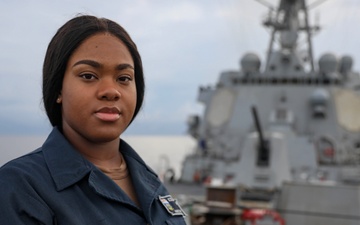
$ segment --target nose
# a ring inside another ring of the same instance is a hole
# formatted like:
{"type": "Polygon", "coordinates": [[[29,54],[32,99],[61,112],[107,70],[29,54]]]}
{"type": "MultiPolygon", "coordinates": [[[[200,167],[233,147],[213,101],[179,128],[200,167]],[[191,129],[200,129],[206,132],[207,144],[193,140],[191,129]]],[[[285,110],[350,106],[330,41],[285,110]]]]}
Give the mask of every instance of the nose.
{"type": "Polygon", "coordinates": [[[102,81],[99,85],[98,94],[97,94],[99,99],[101,100],[112,101],[116,101],[120,99],[121,95],[118,84],[114,81],[102,81]]]}

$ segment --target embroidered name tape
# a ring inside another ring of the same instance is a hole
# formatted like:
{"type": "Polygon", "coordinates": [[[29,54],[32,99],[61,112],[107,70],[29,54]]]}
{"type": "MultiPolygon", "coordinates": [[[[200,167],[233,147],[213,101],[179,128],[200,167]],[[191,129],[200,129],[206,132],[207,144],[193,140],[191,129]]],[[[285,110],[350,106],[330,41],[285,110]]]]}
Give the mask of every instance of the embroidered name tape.
{"type": "Polygon", "coordinates": [[[167,211],[169,213],[173,216],[186,216],[186,214],[177,202],[177,200],[172,198],[172,196],[171,195],[168,195],[164,196],[159,196],[159,199],[160,201],[167,211]]]}

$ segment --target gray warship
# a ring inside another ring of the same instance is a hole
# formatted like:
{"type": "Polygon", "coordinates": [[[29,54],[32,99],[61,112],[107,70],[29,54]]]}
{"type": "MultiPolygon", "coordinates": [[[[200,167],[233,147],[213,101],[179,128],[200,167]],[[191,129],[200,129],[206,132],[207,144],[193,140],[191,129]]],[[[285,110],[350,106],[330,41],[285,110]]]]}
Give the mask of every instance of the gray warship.
{"type": "MultiPolygon", "coordinates": [[[[207,189],[202,192],[203,201],[193,201],[189,212],[192,224],[237,224],[342,225],[360,225],[360,75],[352,69],[353,60],[351,56],[346,55],[339,57],[331,53],[325,53],[316,62],[313,56],[312,36],[320,30],[319,26],[311,26],[308,21],[308,9],[305,0],[280,0],[277,9],[271,9],[263,24],[272,30],[266,58],[265,65],[261,66],[260,58],[254,53],[245,54],[240,61],[240,71],[223,71],[214,87],[199,87],[198,101],[204,104],[204,115],[190,115],[188,122],[188,132],[198,143],[193,152],[184,158],[178,184],[190,184],[207,189]]],[[[184,189],[176,193],[181,194],[184,189]]]]}

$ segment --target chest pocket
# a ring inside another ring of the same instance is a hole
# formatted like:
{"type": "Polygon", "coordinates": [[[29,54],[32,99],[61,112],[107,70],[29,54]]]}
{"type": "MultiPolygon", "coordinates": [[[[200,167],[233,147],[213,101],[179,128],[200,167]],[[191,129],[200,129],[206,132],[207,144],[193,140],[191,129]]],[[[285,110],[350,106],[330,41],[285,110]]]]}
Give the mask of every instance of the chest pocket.
{"type": "Polygon", "coordinates": [[[175,216],[165,221],[165,224],[168,225],[186,225],[184,218],[181,216],[175,216]]]}

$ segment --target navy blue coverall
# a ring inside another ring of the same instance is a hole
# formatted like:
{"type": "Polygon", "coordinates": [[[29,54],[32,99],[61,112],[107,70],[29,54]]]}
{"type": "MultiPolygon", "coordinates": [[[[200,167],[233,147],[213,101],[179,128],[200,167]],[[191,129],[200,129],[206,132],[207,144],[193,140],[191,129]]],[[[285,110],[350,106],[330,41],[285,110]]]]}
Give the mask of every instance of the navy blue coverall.
{"type": "Polygon", "coordinates": [[[33,152],[9,162],[0,168],[0,224],[5,225],[97,225],[143,224],[156,225],[164,224],[173,225],[186,225],[183,216],[170,214],[161,202],[158,196],[167,196],[168,192],[155,173],[150,169],[133,149],[121,139],[120,145],[123,156],[126,161],[134,186],[141,207],[137,207],[122,190],[119,186],[75,150],[58,129],[54,128],[42,146],[33,152]]]}

